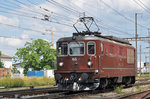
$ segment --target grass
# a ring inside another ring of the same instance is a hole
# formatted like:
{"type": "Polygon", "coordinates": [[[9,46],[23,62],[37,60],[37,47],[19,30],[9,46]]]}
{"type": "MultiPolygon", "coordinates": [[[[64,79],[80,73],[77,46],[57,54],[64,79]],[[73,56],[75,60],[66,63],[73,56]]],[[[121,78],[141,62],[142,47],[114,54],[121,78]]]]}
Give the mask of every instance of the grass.
{"type": "Polygon", "coordinates": [[[138,81],[138,79],[142,79],[149,80],[150,78],[150,74],[140,74],[142,75],[138,74],[136,78],[138,81]]]}
{"type": "Polygon", "coordinates": [[[136,88],[140,93],[141,90],[141,86],[139,85],[137,85],[136,88]]]}
{"type": "Polygon", "coordinates": [[[121,94],[122,92],[122,87],[119,87],[119,86],[115,88],[115,92],[118,94],[121,94]]]}
{"type": "Polygon", "coordinates": [[[34,77],[25,79],[24,78],[25,86],[32,86],[30,85],[37,86],[47,85],[51,85],[55,84],[55,82],[54,78],[40,77],[34,77]]]}
{"type": "Polygon", "coordinates": [[[7,78],[1,78],[0,81],[0,86],[7,88],[18,87],[23,87],[24,86],[24,82],[23,79],[18,78],[12,79],[9,77],[5,77],[7,78]]]}
{"type": "Polygon", "coordinates": [[[19,78],[14,78],[6,77],[4,78],[0,78],[0,87],[11,88],[17,87],[21,87],[32,86],[30,85],[35,86],[39,86],[50,85],[54,85],[55,83],[55,82],[54,78],[40,77],[26,78],[23,79],[19,78]]]}

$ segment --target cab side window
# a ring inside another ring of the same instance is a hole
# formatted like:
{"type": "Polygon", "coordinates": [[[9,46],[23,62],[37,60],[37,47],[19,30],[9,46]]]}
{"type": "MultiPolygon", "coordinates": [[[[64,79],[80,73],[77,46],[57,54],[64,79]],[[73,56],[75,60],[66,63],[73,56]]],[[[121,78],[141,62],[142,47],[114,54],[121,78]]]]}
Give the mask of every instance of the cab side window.
{"type": "Polygon", "coordinates": [[[87,45],[88,49],[88,54],[91,55],[95,54],[95,42],[88,42],[88,47],[87,45]]]}

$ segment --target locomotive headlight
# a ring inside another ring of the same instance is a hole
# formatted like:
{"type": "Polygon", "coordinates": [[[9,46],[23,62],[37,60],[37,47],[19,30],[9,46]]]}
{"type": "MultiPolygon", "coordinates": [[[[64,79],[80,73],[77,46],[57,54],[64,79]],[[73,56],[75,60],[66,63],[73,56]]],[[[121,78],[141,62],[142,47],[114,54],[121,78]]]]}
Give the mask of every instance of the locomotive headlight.
{"type": "Polygon", "coordinates": [[[96,68],[95,73],[98,73],[98,70],[96,68]]]}
{"type": "Polygon", "coordinates": [[[88,61],[88,66],[91,66],[92,64],[92,62],[90,61],[88,61]]]}
{"type": "Polygon", "coordinates": [[[59,65],[60,66],[62,67],[63,66],[63,62],[60,62],[59,65]]]}

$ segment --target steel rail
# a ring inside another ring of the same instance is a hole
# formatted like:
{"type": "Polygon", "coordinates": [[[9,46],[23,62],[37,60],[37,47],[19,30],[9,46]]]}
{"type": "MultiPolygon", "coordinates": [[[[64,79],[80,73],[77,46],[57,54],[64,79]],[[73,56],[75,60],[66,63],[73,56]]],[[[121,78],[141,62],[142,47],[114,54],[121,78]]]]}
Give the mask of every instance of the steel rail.
{"type": "MultiPolygon", "coordinates": [[[[131,99],[131,97],[133,97],[136,99],[137,96],[138,98],[139,99],[146,99],[146,98],[149,94],[150,94],[150,90],[145,90],[147,91],[137,92],[133,93],[125,95],[126,96],[119,96],[114,98],[119,99],[131,99]]],[[[147,99],[148,99],[150,98],[150,97],[148,98],[147,99]]],[[[132,98],[132,99],[133,99],[134,98],[132,98]]]]}
{"type": "Polygon", "coordinates": [[[0,92],[0,97],[3,97],[1,98],[6,97],[12,98],[16,96],[15,95],[23,96],[28,95],[33,95],[47,93],[52,93],[61,92],[57,90],[59,89],[56,87],[47,87],[45,88],[34,88],[21,90],[9,91],[0,92]]]}

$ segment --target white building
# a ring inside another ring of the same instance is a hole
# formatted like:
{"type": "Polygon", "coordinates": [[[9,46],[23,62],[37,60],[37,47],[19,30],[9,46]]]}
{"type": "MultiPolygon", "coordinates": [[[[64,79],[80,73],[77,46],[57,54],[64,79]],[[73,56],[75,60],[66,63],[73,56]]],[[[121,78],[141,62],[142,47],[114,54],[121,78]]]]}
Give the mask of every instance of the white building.
{"type": "MultiPolygon", "coordinates": [[[[141,73],[147,73],[148,71],[147,67],[144,66],[144,62],[141,62],[141,73]]],[[[139,61],[137,65],[138,71],[140,71],[140,63],[139,61]]]]}
{"type": "Polygon", "coordinates": [[[4,54],[3,53],[0,57],[0,58],[3,63],[5,68],[12,68],[12,57],[10,56],[8,56],[4,54]]]}
{"type": "Polygon", "coordinates": [[[44,70],[44,76],[54,78],[54,70],[44,70]]]}

